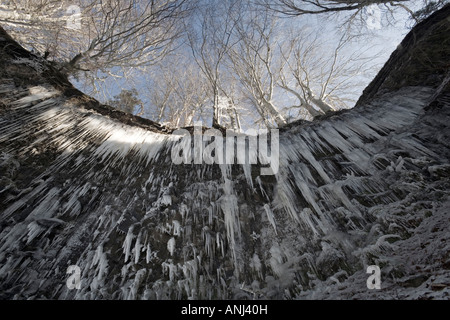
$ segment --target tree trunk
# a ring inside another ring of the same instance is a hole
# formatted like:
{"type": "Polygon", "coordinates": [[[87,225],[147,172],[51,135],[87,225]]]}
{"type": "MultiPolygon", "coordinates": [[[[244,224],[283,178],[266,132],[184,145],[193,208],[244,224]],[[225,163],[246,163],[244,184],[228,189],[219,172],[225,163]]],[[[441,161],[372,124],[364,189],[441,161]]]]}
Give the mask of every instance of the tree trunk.
{"type": "Polygon", "coordinates": [[[318,116],[325,113],[317,110],[311,105],[305,102],[300,105],[300,107],[304,107],[310,114],[313,118],[314,117],[318,116]]]}
{"type": "Polygon", "coordinates": [[[325,113],[329,112],[330,111],[334,111],[333,107],[321,99],[317,98],[313,95],[311,97],[311,101],[317,106],[325,113]]]}
{"type": "Polygon", "coordinates": [[[282,127],[282,126],[286,125],[287,122],[278,110],[273,104],[272,102],[268,101],[264,101],[263,104],[263,108],[272,116],[278,127],[282,127]]]}

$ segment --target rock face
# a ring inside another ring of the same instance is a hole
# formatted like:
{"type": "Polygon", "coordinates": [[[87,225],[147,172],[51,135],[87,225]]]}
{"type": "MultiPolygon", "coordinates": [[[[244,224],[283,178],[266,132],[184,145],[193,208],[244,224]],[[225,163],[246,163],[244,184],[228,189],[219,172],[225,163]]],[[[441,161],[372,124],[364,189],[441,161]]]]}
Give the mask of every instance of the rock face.
{"type": "Polygon", "coordinates": [[[436,30],[440,30],[439,57],[450,57],[449,7],[447,6],[415,28],[364,94],[357,107],[281,130],[279,134],[279,171],[274,175],[261,175],[261,165],[173,164],[171,153],[179,138],[168,129],[150,121],[115,111],[80,93],[46,61],[26,51],[0,29],[0,299],[373,299],[448,299],[450,288],[449,195],[450,191],[450,106],[449,65],[425,58],[437,59],[433,47],[423,45],[436,42],[436,30]],[[377,265],[381,271],[381,290],[367,288],[368,265],[377,265]],[[72,271],[67,275],[68,266],[77,266],[81,282],[78,288],[71,289],[72,271]],[[410,79],[423,80],[396,82],[407,70],[411,72],[410,79]],[[424,58],[416,60],[419,50],[424,58]],[[426,71],[419,66],[427,63],[426,71]]]}

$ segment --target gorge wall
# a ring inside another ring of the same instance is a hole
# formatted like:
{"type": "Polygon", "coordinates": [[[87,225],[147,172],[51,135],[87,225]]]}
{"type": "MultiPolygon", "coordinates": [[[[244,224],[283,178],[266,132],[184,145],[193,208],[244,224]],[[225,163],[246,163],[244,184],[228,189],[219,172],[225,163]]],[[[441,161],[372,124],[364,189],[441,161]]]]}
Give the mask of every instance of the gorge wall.
{"type": "Polygon", "coordinates": [[[0,299],[395,299],[448,299],[450,288],[449,196],[450,190],[450,73],[450,7],[446,6],[413,29],[366,90],[355,108],[327,115],[281,129],[279,133],[279,171],[274,175],[261,175],[261,165],[173,164],[170,152],[179,139],[171,130],[149,120],[126,114],[103,105],[75,89],[50,63],[22,48],[0,27],[0,299]],[[366,269],[370,264],[381,267],[382,290],[368,290],[366,269]],[[66,268],[77,265],[81,271],[80,289],[68,289],[66,268]]]}

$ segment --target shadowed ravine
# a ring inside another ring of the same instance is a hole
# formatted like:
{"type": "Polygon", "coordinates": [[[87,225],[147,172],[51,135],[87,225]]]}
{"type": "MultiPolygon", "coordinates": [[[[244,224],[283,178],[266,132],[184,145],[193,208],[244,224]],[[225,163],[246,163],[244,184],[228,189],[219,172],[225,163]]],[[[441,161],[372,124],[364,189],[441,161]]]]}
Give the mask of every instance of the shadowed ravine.
{"type": "Polygon", "coordinates": [[[272,176],[261,176],[259,165],[173,164],[170,151],[177,139],[170,130],[150,121],[115,111],[80,93],[46,61],[27,52],[0,30],[0,299],[354,299],[447,299],[450,292],[449,196],[450,190],[450,91],[449,78],[450,36],[449,5],[414,28],[365,92],[355,108],[280,130],[279,172],[272,176]],[[381,267],[382,290],[368,290],[366,269],[370,264],[381,267]],[[71,290],[65,285],[69,265],[78,265],[81,271],[81,288],[71,290]]]}

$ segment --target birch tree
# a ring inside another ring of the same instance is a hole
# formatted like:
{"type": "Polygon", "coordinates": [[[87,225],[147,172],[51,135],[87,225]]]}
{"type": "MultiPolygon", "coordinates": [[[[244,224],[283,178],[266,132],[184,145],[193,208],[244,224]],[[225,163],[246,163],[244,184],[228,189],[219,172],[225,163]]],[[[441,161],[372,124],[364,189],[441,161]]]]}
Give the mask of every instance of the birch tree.
{"type": "Polygon", "coordinates": [[[273,100],[276,83],[276,77],[273,66],[274,53],[272,48],[274,40],[274,21],[269,14],[261,14],[254,12],[247,17],[236,22],[236,33],[240,41],[228,51],[232,68],[246,92],[248,98],[260,116],[266,127],[271,127],[271,121],[275,122],[277,126],[282,126],[286,124],[286,120],[275,105],[273,100]]]}
{"type": "MultiPolygon", "coordinates": [[[[236,39],[233,37],[236,26],[237,17],[240,13],[241,0],[230,0],[226,1],[214,1],[206,3],[200,7],[196,18],[198,23],[190,26],[191,32],[187,35],[193,58],[202,72],[208,80],[212,99],[212,123],[213,127],[221,125],[220,109],[221,97],[228,96],[224,88],[225,79],[224,72],[224,65],[228,52],[236,43],[236,39]]],[[[233,129],[238,130],[238,122],[236,110],[226,111],[232,120],[233,129]]]]}
{"type": "Polygon", "coordinates": [[[199,120],[206,121],[206,117],[210,115],[208,108],[209,98],[209,83],[207,79],[194,62],[182,56],[171,56],[157,66],[147,83],[146,95],[153,109],[152,118],[159,122],[163,123],[172,127],[189,126],[193,125],[194,120],[199,120]]]}
{"type": "Polygon", "coordinates": [[[288,93],[294,95],[300,103],[290,108],[305,108],[312,117],[332,111],[350,107],[347,97],[355,92],[357,77],[367,73],[371,67],[369,63],[376,55],[364,56],[360,50],[346,51],[354,37],[347,34],[342,35],[334,46],[320,44],[317,37],[310,33],[300,33],[284,43],[281,47],[281,61],[277,85],[288,93]]]}

